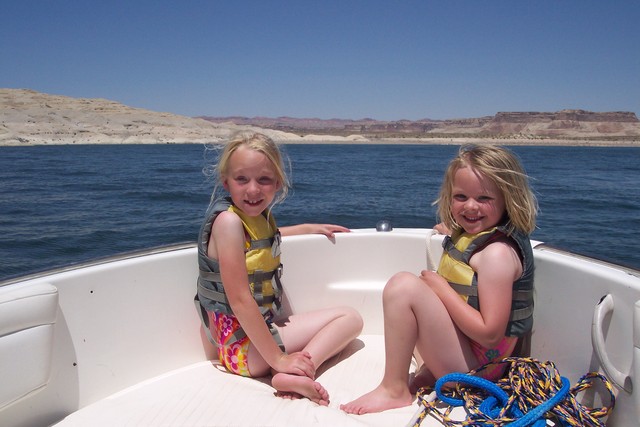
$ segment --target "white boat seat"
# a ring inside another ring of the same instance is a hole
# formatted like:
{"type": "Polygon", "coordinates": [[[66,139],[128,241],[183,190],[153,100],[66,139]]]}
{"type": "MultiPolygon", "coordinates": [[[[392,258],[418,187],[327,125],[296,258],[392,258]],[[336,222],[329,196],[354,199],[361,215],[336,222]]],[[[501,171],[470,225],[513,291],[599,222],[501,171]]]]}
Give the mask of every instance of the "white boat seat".
{"type": "MultiPolygon", "coordinates": [[[[384,338],[380,335],[362,335],[340,354],[328,362],[329,368],[318,376],[318,380],[330,392],[331,402],[328,407],[322,407],[306,399],[290,400],[275,397],[273,389],[267,380],[246,378],[227,373],[214,361],[199,362],[143,382],[85,407],[68,416],[55,426],[60,427],[85,426],[90,425],[94,427],[131,425],[146,426],[208,426],[215,425],[254,426],[258,425],[271,426],[384,426],[408,424],[419,409],[417,404],[376,414],[350,415],[340,410],[339,406],[374,388],[380,380],[384,369],[384,338]],[[398,424],[399,419],[405,422],[398,424]]],[[[424,420],[423,427],[440,424],[430,424],[436,420],[424,420]]]]}
{"type": "Polygon", "coordinates": [[[0,408],[5,406],[45,386],[48,382],[50,376],[54,326],[58,309],[58,294],[56,286],[46,283],[27,285],[9,285],[0,287],[0,376],[4,385],[0,390],[0,408]]]}

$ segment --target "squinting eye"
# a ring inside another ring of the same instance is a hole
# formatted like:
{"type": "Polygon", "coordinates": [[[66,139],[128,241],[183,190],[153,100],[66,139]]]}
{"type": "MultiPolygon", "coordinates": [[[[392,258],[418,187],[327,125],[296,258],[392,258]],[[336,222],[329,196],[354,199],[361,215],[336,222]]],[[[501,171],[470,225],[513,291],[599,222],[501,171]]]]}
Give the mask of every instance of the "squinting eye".
{"type": "Polygon", "coordinates": [[[262,177],[258,180],[260,184],[264,185],[268,185],[273,183],[274,179],[269,177],[262,177]]]}
{"type": "Polygon", "coordinates": [[[457,201],[466,201],[467,199],[467,197],[461,194],[457,194],[453,196],[453,199],[457,201]]]}
{"type": "Polygon", "coordinates": [[[246,177],[242,176],[239,176],[235,178],[236,181],[240,183],[246,183],[248,181],[246,177]]]}

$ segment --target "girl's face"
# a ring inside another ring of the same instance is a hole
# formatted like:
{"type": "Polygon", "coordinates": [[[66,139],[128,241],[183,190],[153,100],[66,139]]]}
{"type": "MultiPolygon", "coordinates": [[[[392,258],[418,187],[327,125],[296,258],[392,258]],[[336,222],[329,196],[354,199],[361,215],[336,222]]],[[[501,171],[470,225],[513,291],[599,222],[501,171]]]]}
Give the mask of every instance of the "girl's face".
{"type": "Polygon", "coordinates": [[[229,160],[228,174],[223,177],[223,186],[229,192],[234,204],[249,216],[258,216],[270,205],[280,187],[275,170],[272,164],[264,154],[241,145],[231,156],[229,160]]]}
{"type": "Polygon", "coordinates": [[[493,181],[479,174],[469,167],[462,167],[455,172],[453,183],[451,209],[455,221],[468,233],[474,234],[492,228],[500,222],[505,212],[505,203],[503,194],[493,181]]]}

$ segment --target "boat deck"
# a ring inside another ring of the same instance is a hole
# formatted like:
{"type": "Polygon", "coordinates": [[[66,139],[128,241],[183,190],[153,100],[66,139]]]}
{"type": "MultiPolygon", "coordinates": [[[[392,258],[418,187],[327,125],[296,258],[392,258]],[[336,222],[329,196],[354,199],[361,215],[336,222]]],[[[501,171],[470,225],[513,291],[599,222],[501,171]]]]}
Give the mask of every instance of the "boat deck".
{"type": "MultiPolygon", "coordinates": [[[[288,400],[274,396],[274,390],[267,379],[251,379],[227,373],[215,360],[196,363],[143,382],[87,406],[69,415],[55,426],[61,427],[88,426],[283,426],[400,426],[409,424],[419,408],[417,404],[376,414],[368,414],[360,416],[347,414],[339,409],[339,405],[354,399],[376,386],[380,380],[384,367],[384,346],[383,337],[379,335],[362,335],[342,352],[327,363],[328,367],[317,378],[330,393],[331,401],[329,407],[322,407],[306,399],[288,400]]],[[[422,425],[441,425],[432,420],[425,420],[422,425]]]]}
{"type": "MultiPolygon", "coordinates": [[[[408,426],[420,409],[418,405],[360,416],[343,413],[339,407],[377,386],[384,372],[382,292],[387,279],[399,271],[417,272],[430,264],[437,264],[441,239],[428,238],[428,230],[404,229],[386,233],[365,230],[337,235],[333,241],[322,236],[293,236],[283,240],[286,289],[283,315],[343,304],[353,306],[365,319],[363,334],[318,373],[318,380],[330,392],[331,404],[324,408],[306,399],[288,400],[276,397],[267,380],[243,378],[226,373],[216,364],[214,350],[205,338],[193,301],[197,272],[197,253],[193,245],[159,249],[47,273],[0,285],[0,425],[10,427],[77,426],[408,426]]],[[[552,361],[573,386],[585,373],[602,370],[617,381],[615,410],[606,421],[610,427],[635,427],[640,416],[640,394],[625,385],[640,376],[640,273],[549,248],[536,246],[535,322],[530,353],[537,359],[552,361]]],[[[579,400],[591,408],[609,402],[608,392],[582,393],[579,400]]],[[[435,418],[426,418],[420,427],[441,426],[435,418]]]]}

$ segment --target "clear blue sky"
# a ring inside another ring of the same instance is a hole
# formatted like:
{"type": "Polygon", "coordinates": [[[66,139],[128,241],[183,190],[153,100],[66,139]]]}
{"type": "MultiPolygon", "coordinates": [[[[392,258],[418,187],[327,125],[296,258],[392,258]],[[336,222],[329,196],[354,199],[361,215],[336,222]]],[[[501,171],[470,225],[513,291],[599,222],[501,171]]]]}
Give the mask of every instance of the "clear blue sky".
{"type": "Polygon", "coordinates": [[[633,111],[640,116],[640,0],[447,1],[311,0],[284,1],[46,0],[4,1],[0,13],[0,88],[29,88],[46,93],[89,98],[105,98],[136,107],[193,116],[280,116],[357,119],[367,117],[381,120],[478,117],[502,111],[555,111],[572,108],[600,111],[633,111]]]}

